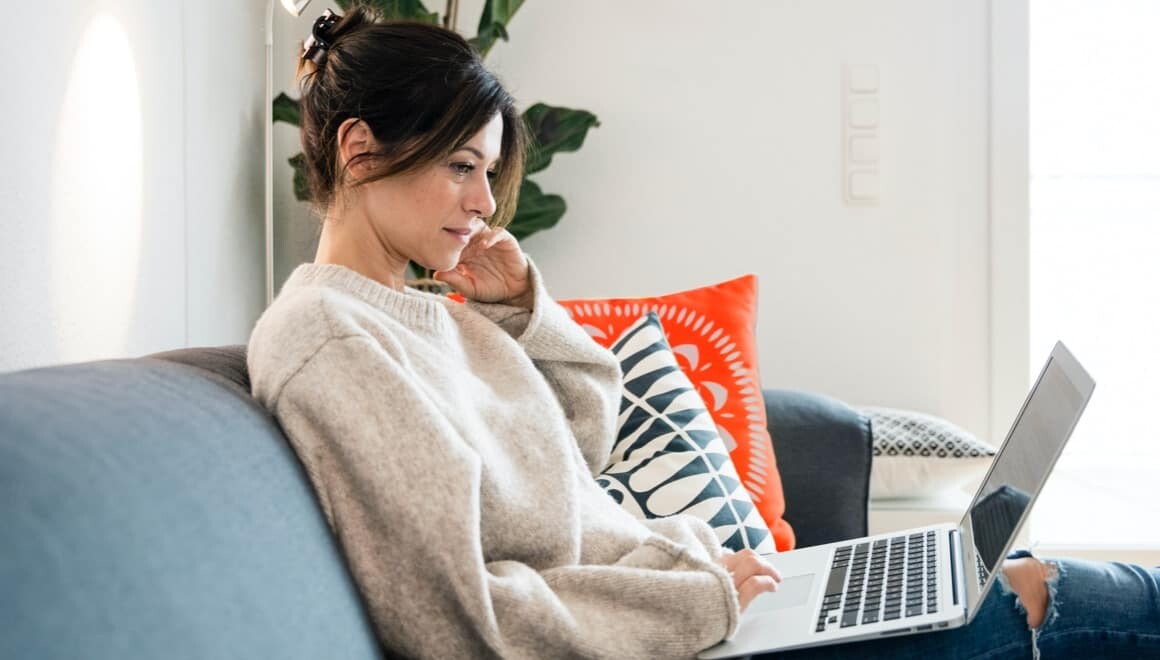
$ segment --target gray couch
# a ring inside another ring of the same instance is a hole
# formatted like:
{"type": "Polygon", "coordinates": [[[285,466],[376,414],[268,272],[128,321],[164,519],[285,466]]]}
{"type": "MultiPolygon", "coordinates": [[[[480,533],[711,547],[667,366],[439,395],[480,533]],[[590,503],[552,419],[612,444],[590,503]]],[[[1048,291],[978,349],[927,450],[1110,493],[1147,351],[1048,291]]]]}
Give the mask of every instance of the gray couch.
{"type": "MultiPolygon", "coordinates": [[[[250,398],[243,346],[181,350],[135,359],[83,363],[0,375],[0,658],[40,659],[55,658],[372,658],[382,654],[355,588],[298,463],[275,422],[250,398]]],[[[766,405],[788,503],[787,514],[802,547],[865,534],[871,449],[868,422],[851,409],[831,399],[799,392],[766,390],[766,405]]]]}

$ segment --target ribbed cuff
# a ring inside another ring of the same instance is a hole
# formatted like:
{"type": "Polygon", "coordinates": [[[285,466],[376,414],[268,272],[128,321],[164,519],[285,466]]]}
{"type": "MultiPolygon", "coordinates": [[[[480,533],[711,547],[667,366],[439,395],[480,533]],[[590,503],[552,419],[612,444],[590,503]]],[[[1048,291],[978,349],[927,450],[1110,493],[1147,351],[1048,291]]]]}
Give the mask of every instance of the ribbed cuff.
{"type": "MultiPolygon", "coordinates": [[[[696,570],[701,570],[715,577],[720,587],[723,631],[718,641],[732,637],[738,628],[740,616],[740,601],[731,574],[721,565],[713,561],[707,561],[691,553],[688,548],[663,536],[654,534],[645,541],[646,545],[663,550],[696,570]]],[[[718,611],[714,608],[706,611],[718,611]]]]}

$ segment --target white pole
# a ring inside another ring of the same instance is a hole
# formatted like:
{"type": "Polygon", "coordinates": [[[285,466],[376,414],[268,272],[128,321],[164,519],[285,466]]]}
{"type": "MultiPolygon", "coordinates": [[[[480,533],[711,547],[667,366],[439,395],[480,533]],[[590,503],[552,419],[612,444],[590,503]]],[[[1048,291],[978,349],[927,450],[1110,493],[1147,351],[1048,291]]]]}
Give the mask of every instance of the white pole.
{"type": "Polygon", "coordinates": [[[265,53],[266,64],[264,128],[265,144],[265,196],[264,209],[265,213],[264,226],[265,250],[265,275],[266,307],[271,304],[274,296],[273,231],[273,159],[272,128],[273,122],[272,101],[273,79],[273,30],[274,0],[267,0],[266,15],[265,53]]]}

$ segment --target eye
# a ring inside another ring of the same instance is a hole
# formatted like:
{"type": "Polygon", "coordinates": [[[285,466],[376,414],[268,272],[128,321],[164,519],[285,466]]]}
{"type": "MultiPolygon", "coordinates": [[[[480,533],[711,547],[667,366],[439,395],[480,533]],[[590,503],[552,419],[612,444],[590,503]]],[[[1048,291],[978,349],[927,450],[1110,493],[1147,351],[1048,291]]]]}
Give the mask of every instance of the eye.
{"type": "Polygon", "coordinates": [[[474,164],[466,162],[461,162],[457,163],[452,163],[451,168],[455,174],[462,176],[466,176],[473,172],[475,168],[474,164]]]}
{"type": "Polygon", "coordinates": [[[498,176],[498,172],[494,170],[488,170],[487,173],[487,177],[490,181],[494,181],[498,176]]]}

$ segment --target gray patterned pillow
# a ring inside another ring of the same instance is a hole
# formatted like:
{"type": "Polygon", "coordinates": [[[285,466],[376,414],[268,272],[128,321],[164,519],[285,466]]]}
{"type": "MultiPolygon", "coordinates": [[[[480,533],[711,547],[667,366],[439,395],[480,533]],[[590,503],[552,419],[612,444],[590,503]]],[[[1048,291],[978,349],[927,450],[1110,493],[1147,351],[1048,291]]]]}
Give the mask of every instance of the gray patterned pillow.
{"type": "Polygon", "coordinates": [[[963,429],[941,418],[912,411],[867,406],[861,410],[870,420],[873,436],[873,465],[871,475],[871,497],[877,499],[919,498],[933,496],[949,491],[973,489],[989,467],[995,453],[994,448],[963,429]]]}
{"type": "Polygon", "coordinates": [[[623,385],[617,436],[608,465],[596,479],[609,495],[638,518],[645,519],[681,514],[691,515],[707,522],[725,547],[738,551],[748,547],[760,553],[776,552],[772,536],[741,481],[727,449],[701,397],[677,363],[656,314],[651,312],[629,327],[611,347],[621,364],[623,385]]]}

